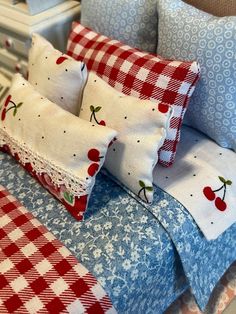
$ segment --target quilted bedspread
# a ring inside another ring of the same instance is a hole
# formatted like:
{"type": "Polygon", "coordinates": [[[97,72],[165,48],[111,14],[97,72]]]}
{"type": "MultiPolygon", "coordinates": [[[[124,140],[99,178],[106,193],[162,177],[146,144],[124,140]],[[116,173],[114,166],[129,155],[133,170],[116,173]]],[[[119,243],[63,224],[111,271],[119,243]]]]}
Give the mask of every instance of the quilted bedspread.
{"type": "Polygon", "coordinates": [[[51,196],[10,157],[0,152],[0,182],[14,195],[67,247],[98,280],[110,297],[114,306],[119,313],[162,313],[172,301],[178,297],[183,291],[190,287],[199,305],[203,309],[207,304],[210,294],[217,282],[232,262],[236,260],[235,244],[236,240],[236,224],[232,226],[215,241],[207,241],[190,215],[180,203],[159,188],[155,188],[155,199],[152,206],[146,206],[126,191],[110,178],[102,174],[98,174],[96,184],[91,199],[86,219],[81,222],[75,221],[65,209],[51,196]]]}

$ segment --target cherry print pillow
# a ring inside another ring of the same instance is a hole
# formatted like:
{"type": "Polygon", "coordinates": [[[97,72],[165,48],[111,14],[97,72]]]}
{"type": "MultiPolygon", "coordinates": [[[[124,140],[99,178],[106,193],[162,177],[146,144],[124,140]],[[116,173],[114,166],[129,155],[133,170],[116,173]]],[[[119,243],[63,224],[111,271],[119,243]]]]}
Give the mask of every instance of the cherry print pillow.
{"type": "Polygon", "coordinates": [[[173,113],[165,141],[162,147],[159,151],[160,156],[159,161],[163,166],[169,166],[174,163],[177,148],[180,138],[181,127],[186,110],[191,96],[199,79],[199,65],[194,61],[180,61],[164,59],[160,56],[141,51],[124,44],[117,40],[111,39],[92,30],[84,26],[77,22],[73,24],[67,47],[68,54],[78,60],[86,63],[88,70],[92,70],[113,87],[119,91],[127,95],[131,95],[143,99],[147,99],[155,102],[160,101],[167,105],[171,105],[173,109],[173,113]]]}
{"type": "Polygon", "coordinates": [[[55,49],[46,39],[37,34],[33,34],[32,39],[32,45],[29,54],[28,70],[29,72],[28,80],[34,87],[37,90],[44,96],[64,109],[74,114],[78,114],[81,98],[81,93],[87,78],[87,69],[85,63],[77,61],[55,49]]]}
{"type": "Polygon", "coordinates": [[[16,74],[13,79],[11,87],[0,112],[0,149],[9,153],[47,189],[52,194],[65,205],[68,211],[78,220],[82,220],[94,184],[96,175],[104,162],[108,146],[117,134],[117,132],[107,127],[102,126],[83,120],[64,110],[44,97],[31,86],[20,74],[16,74]]]}
{"type": "Polygon", "coordinates": [[[105,168],[122,183],[146,202],[152,202],[153,196],[153,178],[152,173],[158,159],[157,151],[163,144],[168,128],[171,110],[169,106],[158,101],[154,102],[147,100],[143,100],[130,96],[125,95],[117,91],[109,85],[94,73],[90,72],[88,76],[88,80],[84,89],[80,117],[89,121],[96,125],[108,126],[117,130],[118,132],[116,139],[109,147],[105,162],[105,168]]]}

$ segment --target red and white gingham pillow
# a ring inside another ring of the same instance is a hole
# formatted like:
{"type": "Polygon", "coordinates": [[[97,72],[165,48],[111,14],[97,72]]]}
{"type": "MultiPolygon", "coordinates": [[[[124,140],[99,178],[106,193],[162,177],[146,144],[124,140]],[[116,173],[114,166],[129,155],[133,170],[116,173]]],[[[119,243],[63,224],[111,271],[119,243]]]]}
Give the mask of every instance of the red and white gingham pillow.
{"type": "Polygon", "coordinates": [[[180,139],[180,130],[186,109],[199,77],[199,66],[196,61],[190,62],[186,62],[170,60],[166,60],[159,56],[141,51],[97,33],[83,26],[79,22],[74,22],[71,33],[68,40],[67,53],[76,59],[85,62],[89,70],[93,70],[103,79],[117,90],[127,95],[131,95],[143,99],[148,99],[152,101],[160,101],[173,107],[173,114],[164,144],[159,151],[159,163],[165,166],[170,166],[174,161],[177,145],[180,139]]]}

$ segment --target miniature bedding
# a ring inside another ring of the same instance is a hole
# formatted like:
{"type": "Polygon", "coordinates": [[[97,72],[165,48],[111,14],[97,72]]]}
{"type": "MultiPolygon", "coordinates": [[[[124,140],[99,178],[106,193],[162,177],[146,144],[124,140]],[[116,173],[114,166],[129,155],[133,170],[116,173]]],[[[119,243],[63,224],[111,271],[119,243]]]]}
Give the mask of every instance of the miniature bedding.
{"type": "Polygon", "coordinates": [[[139,313],[161,313],[184,291],[190,287],[201,309],[205,308],[212,290],[220,278],[230,265],[236,260],[235,243],[236,226],[235,224],[214,241],[207,241],[191,216],[179,202],[159,188],[155,188],[153,205],[144,205],[137,199],[109,177],[99,173],[91,198],[89,207],[84,221],[79,222],[74,220],[63,208],[60,204],[37,184],[10,156],[0,153],[0,173],[1,183],[27,207],[83,264],[97,279],[108,294],[117,312],[128,313],[132,312],[139,313]],[[23,183],[27,180],[27,185],[23,183]]]}
{"type": "Polygon", "coordinates": [[[112,130],[107,127],[95,125],[79,118],[56,105],[36,91],[31,84],[27,81],[19,74],[15,74],[12,80],[12,84],[0,111],[1,115],[0,124],[0,150],[8,152],[18,160],[24,168],[28,171],[47,189],[64,204],[66,209],[78,220],[83,219],[83,215],[86,210],[91,190],[94,184],[97,171],[99,171],[104,161],[108,146],[117,134],[116,130],[112,130]]]}
{"type": "Polygon", "coordinates": [[[25,208],[0,184],[0,237],[1,241],[0,262],[0,311],[2,314],[15,312],[20,313],[84,313],[116,313],[106,293],[93,276],[83,265],[79,263],[73,255],[25,208]]]}
{"type": "Polygon", "coordinates": [[[182,127],[183,134],[179,152],[176,159],[176,163],[169,169],[164,168],[157,165],[154,170],[154,178],[155,184],[170,194],[185,206],[193,217],[208,240],[215,239],[234,223],[236,222],[236,207],[235,203],[236,195],[236,156],[235,152],[221,147],[201,133],[191,128],[182,127]]]}

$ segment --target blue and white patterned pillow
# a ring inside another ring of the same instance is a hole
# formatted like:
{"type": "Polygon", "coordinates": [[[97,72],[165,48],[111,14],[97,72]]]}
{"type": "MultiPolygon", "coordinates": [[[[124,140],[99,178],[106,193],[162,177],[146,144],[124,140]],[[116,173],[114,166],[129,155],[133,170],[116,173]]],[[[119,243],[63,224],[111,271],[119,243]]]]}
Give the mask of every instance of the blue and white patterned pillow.
{"type": "Polygon", "coordinates": [[[158,46],[157,53],[167,58],[174,58],[186,60],[197,60],[201,67],[201,78],[190,101],[189,107],[185,116],[185,123],[203,132],[216,141],[219,145],[236,150],[236,16],[226,17],[219,18],[199,10],[179,0],[157,0],[157,6],[159,23],[158,30],[159,34],[158,39],[158,46]]]}
{"type": "Polygon", "coordinates": [[[157,19],[156,0],[82,0],[81,15],[81,23],[97,32],[105,35],[111,38],[118,40],[131,46],[146,51],[154,53],[157,45],[157,19]]]}

